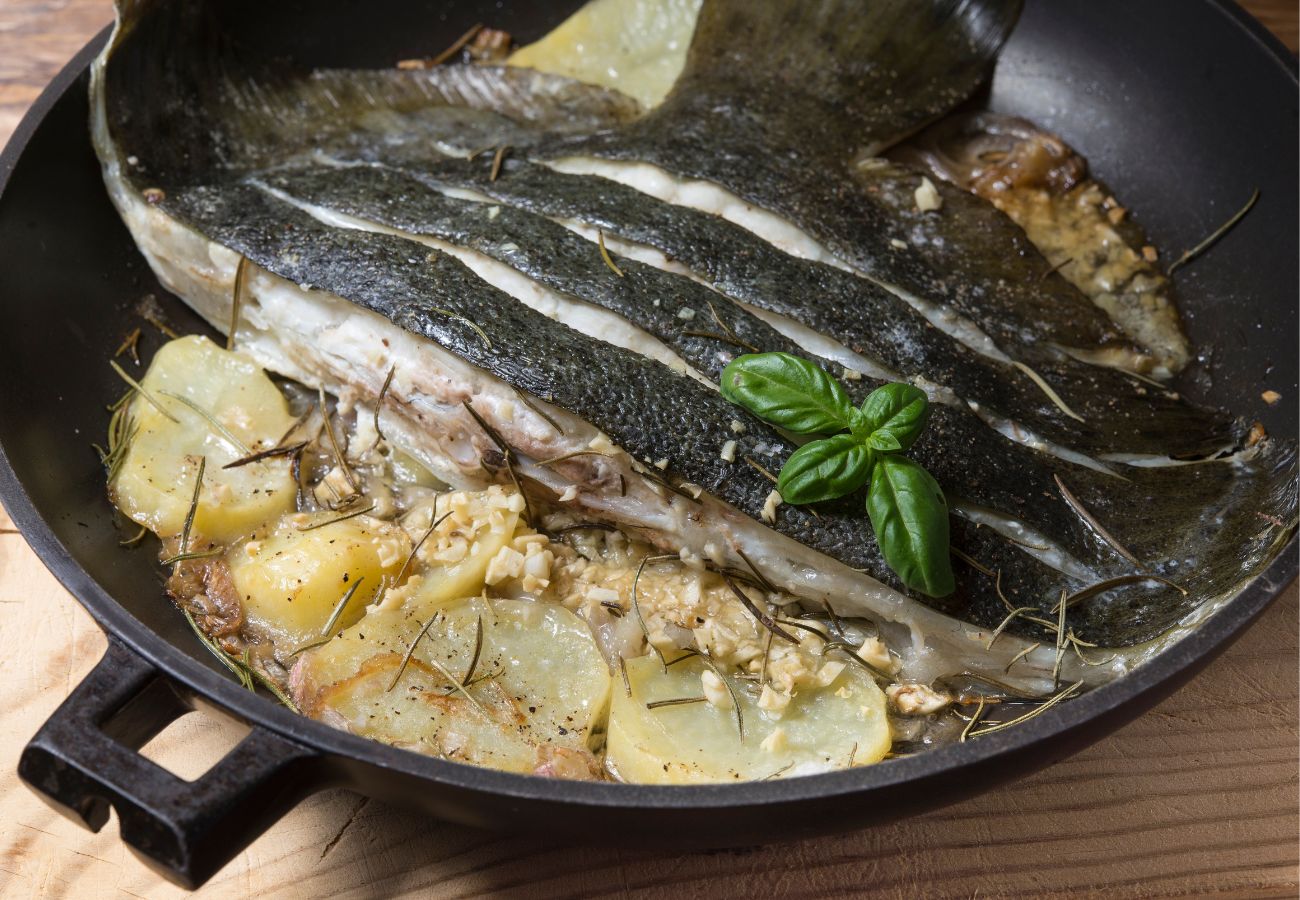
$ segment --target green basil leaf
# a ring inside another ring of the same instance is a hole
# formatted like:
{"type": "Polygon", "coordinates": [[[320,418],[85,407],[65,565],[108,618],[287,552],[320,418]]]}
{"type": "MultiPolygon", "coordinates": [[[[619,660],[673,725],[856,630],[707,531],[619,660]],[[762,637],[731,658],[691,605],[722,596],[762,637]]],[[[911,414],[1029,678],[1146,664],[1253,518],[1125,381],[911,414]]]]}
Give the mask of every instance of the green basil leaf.
{"type": "Polygon", "coordinates": [[[955,587],[949,552],[949,525],[948,508],[941,489],[933,477],[914,461],[899,455],[880,456],[874,465],[866,506],[878,544],[888,565],[908,587],[934,597],[950,594],[955,587]]]}
{"type": "Polygon", "coordinates": [[[773,352],[738,356],[724,368],[720,382],[721,392],[725,398],[744,407],[762,419],[797,434],[834,433],[848,429],[854,409],[846,394],[834,378],[820,368],[797,357],[784,353],[773,352]]]}
{"type": "Polygon", "coordinates": [[[873,458],[873,453],[851,435],[843,434],[805,444],[791,455],[779,474],[777,489],[784,501],[793,504],[808,504],[842,497],[856,490],[869,480],[873,458]]]}
{"type": "Polygon", "coordinates": [[[894,434],[882,428],[871,433],[867,439],[866,444],[873,449],[883,453],[895,452],[902,449],[900,442],[894,434]]]}
{"type": "Polygon", "coordinates": [[[906,450],[913,445],[924,428],[929,416],[929,404],[925,393],[914,385],[899,383],[891,383],[882,386],[871,393],[862,404],[862,411],[874,431],[890,433],[899,444],[899,449],[906,450]]]}

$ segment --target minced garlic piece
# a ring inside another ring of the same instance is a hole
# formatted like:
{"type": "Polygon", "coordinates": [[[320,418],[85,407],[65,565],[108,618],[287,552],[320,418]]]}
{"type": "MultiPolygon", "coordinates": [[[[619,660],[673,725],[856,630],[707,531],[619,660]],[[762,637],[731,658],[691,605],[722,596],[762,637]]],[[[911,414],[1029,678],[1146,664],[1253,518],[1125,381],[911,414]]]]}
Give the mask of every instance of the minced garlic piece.
{"type": "Polygon", "coordinates": [[[737,441],[733,440],[728,440],[722,446],[720,454],[720,458],[728,462],[734,462],[736,458],[737,441]]]}
{"type": "Polygon", "coordinates": [[[515,413],[515,405],[513,401],[509,400],[502,400],[497,405],[497,412],[500,419],[506,422],[513,422],[515,413]]]}
{"type": "Polygon", "coordinates": [[[860,381],[863,376],[861,372],[846,367],[842,367],[841,376],[843,380],[852,381],[860,381]]]}
{"type": "Polygon", "coordinates": [[[738,420],[732,419],[730,423],[730,428],[733,433],[738,434],[743,434],[746,430],[746,426],[738,420]]]}
{"type": "Polygon", "coordinates": [[[856,651],[859,658],[875,668],[887,674],[892,674],[897,667],[897,662],[892,657],[886,644],[877,637],[868,637],[863,642],[861,647],[856,651]]]}
{"type": "Polygon", "coordinates": [[[683,320],[688,321],[695,319],[696,314],[695,310],[689,307],[683,307],[677,311],[677,317],[683,320]]]}
{"type": "Polygon", "coordinates": [[[705,670],[701,676],[703,692],[708,702],[715,707],[721,709],[730,709],[734,706],[730,693],[725,684],[719,676],[711,670],[705,670]]]}
{"type": "Polygon", "coordinates": [[[766,499],[761,514],[761,519],[768,524],[773,524],[776,520],[776,513],[777,509],[782,502],[782,498],[778,491],[772,490],[766,499]]]}
{"type": "Polygon", "coordinates": [[[928,177],[923,176],[920,185],[916,188],[914,195],[917,209],[922,212],[938,211],[942,207],[943,201],[935,186],[928,177]]]}
{"type": "Polygon", "coordinates": [[[764,684],[757,704],[759,709],[772,713],[777,717],[781,716],[789,704],[791,699],[790,695],[773,689],[770,684],[764,684]]]}
{"type": "Polygon", "coordinates": [[[894,238],[889,241],[892,248],[899,249],[907,249],[908,245],[907,243],[897,238],[894,238]]]}
{"type": "Polygon", "coordinates": [[[847,663],[836,661],[832,661],[824,663],[817,673],[815,683],[820,687],[829,687],[842,673],[846,667],[847,663]]]}
{"type": "Polygon", "coordinates": [[[558,497],[558,502],[572,502],[578,497],[578,490],[576,485],[569,485],[558,497]]]}
{"type": "Polygon", "coordinates": [[[923,684],[896,684],[886,687],[887,699],[897,712],[904,716],[928,715],[943,709],[952,703],[952,697],[923,684]]]}
{"type": "Polygon", "coordinates": [[[516,578],[522,575],[525,559],[524,555],[510,546],[504,546],[489,561],[485,577],[485,583],[489,585],[495,585],[509,578],[516,578]]]}
{"type": "Polygon", "coordinates": [[[773,753],[778,753],[783,751],[787,747],[786,733],[785,729],[781,727],[777,727],[760,743],[760,747],[764,752],[773,753]]]}

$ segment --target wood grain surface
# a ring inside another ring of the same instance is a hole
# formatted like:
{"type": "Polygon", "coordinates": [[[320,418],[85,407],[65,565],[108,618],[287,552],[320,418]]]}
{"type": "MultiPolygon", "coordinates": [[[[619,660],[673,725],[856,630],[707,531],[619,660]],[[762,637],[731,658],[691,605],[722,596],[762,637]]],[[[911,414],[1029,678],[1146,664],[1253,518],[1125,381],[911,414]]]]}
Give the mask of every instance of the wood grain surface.
{"type": "MultiPolygon", "coordinates": [[[[549,845],[539,837],[502,837],[413,816],[343,791],[324,793],[303,803],[199,892],[207,897],[464,896],[499,894],[534,897],[623,895],[649,898],[867,896],[906,897],[1075,896],[1154,897],[1175,896],[1296,897],[1300,855],[1297,847],[1298,599],[1294,584],[1244,637],[1197,679],[1146,716],[1068,760],[988,795],[888,827],[780,846],[726,852],[671,854],[549,845]]],[[[0,515],[0,679],[5,691],[0,722],[0,897],[175,897],[183,893],[155,876],[120,845],[114,821],[94,836],[55,815],[17,781],[14,769],[23,744],[101,655],[105,638],[0,515]]],[[[0,144],[53,73],[111,17],[108,0],[0,0],[0,144]]],[[[195,777],[241,737],[241,726],[195,713],[185,717],[151,743],[147,754],[184,776],[195,777]]],[[[1260,0],[1245,4],[1295,50],[1297,9],[1294,0],[1260,0]]]]}

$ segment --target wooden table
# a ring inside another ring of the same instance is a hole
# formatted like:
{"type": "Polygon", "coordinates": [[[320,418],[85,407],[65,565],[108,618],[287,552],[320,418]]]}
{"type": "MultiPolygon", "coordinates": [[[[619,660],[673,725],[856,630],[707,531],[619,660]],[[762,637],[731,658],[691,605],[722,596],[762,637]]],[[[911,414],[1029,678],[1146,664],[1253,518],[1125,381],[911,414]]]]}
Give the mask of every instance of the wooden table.
{"type": "MultiPolygon", "coordinates": [[[[518,894],[533,897],[620,894],[662,898],[863,895],[909,897],[1095,894],[1150,897],[1209,893],[1256,897],[1295,897],[1300,856],[1297,851],[1297,593],[1294,585],[1235,646],[1193,682],[1149,714],[1075,757],[991,794],[885,828],[755,850],[685,855],[552,846],[436,823],[339,790],[312,797],[236,859],[200,892],[206,896],[283,897],[518,894]]],[[[183,893],[150,873],[120,844],[114,823],[92,836],[49,810],[15,779],[15,766],[23,744],[101,655],[106,641],[91,620],[41,565],[0,514],[0,679],[6,695],[0,742],[0,897],[172,897],[183,893]]],[[[0,0],[0,144],[56,69],[110,18],[108,0],[0,0]]],[[[195,777],[243,735],[240,726],[196,713],[185,717],[151,743],[147,754],[185,777],[195,777]]],[[[1245,4],[1296,49],[1295,0],[1258,0],[1245,4]]]]}

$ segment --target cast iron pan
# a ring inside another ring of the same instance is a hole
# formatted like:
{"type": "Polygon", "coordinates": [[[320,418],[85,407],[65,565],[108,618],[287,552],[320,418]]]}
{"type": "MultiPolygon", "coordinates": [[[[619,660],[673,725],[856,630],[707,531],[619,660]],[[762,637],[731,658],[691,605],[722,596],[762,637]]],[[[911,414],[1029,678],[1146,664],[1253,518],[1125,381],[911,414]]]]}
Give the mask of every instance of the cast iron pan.
{"type": "MultiPolygon", "coordinates": [[[[106,36],[101,34],[66,67],[31,109],[0,161],[0,494],[35,551],[107,631],[110,647],[102,661],[32,740],[20,761],[20,775],[52,805],[93,830],[116,808],[123,840],[161,873],[183,885],[199,885],[306,794],[336,784],[456,822],[552,835],[694,848],[790,839],[882,822],[956,800],[1060,759],[1143,712],[1193,675],[1259,614],[1296,574],[1295,543],[1237,598],[1180,644],[1134,674],[1014,729],[979,740],[848,772],[760,783],[674,788],[546,780],[439,761],[332,730],[244,690],[223,673],[163,594],[153,545],[124,551],[90,442],[104,435],[108,404],[120,391],[105,364],[124,334],[140,323],[133,306],[146,293],[156,294],[177,327],[198,331],[200,323],[157,285],[105,195],[87,135],[86,67],[106,36]],[[155,733],[199,703],[251,724],[249,736],[197,782],[182,781],[135,752],[155,733]]],[[[1236,230],[1177,279],[1192,337],[1206,352],[1186,391],[1263,420],[1272,434],[1297,433],[1297,85],[1294,60],[1248,16],[1226,3],[1180,0],[1033,0],[1004,53],[983,104],[1027,117],[1059,133],[1083,152],[1167,252],[1192,246],[1261,187],[1263,199],[1236,230]],[[1270,410],[1258,396],[1271,387],[1287,399],[1270,410]]],[[[376,66],[439,49],[477,20],[498,24],[525,40],[539,36],[577,4],[398,1],[353,5],[322,22],[305,0],[250,6],[250,15],[298,22],[296,45],[273,48],[317,64],[376,66]]],[[[268,22],[269,34],[296,33],[268,22]]]]}

